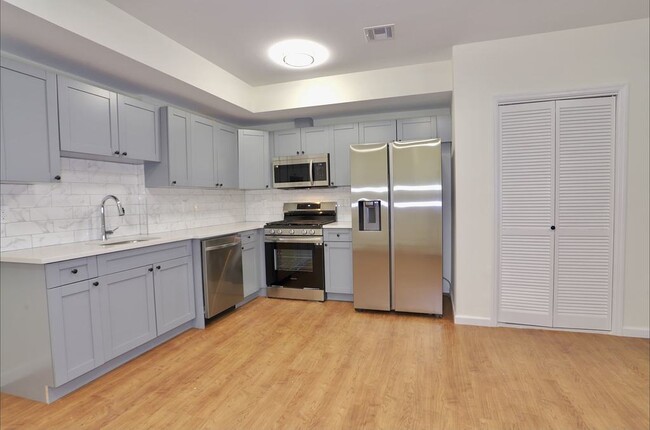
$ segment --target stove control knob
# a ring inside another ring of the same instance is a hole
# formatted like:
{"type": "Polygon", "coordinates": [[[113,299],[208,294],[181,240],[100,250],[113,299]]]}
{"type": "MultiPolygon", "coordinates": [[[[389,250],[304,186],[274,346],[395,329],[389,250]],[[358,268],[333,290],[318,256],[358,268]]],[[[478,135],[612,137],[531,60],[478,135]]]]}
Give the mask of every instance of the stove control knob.
{"type": "Polygon", "coordinates": [[[309,231],[309,234],[314,235],[315,233],[315,232],[313,229],[309,231]]]}
{"type": "Polygon", "coordinates": [[[273,229],[271,229],[270,232],[270,234],[275,234],[275,230],[273,229]]]}
{"type": "Polygon", "coordinates": [[[307,234],[307,230],[303,230],[302,233],[302,234],[306,235],[307,234]]]}
{"type": "Polygon", "coordinates": [[[284,231],[280,229],[275,232],[278,234],[282,234],[283,232],[284,231]]]}
{"type": "Polygon", "coordinates": [[[289,233],[293,235],[294,234],[294,230],[292,228],[292,231],[291,229],[289,233]]]}

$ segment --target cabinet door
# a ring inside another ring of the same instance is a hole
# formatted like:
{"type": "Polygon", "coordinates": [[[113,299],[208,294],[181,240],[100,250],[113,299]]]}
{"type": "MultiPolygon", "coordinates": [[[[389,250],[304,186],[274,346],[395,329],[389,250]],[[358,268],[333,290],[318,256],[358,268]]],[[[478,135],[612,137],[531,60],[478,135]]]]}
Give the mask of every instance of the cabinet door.
{"type": "Polygon", "coordinates": [[[311,155],[318,154],[332,153],[332,127],[310,127],[301,129],[301,146],[302,144],[301,154],[307,154],[311,155]]]}
{"type": "Polygon", "coordinates": [[[499,160],[500,189],[499,208],[499,237],[498,314],[499,322],[548,326],[552,325],[554,237],[551,227],[554,223],[555,137],[555,102],[541,102],[499,106],[500,145],[499,160]]]}
{"type": "Polygon", "coordinates": [[[100,305],[100,291],[96,280],[89,280],[47,290],[50,325],[52,356],[54,373],[54,385],[59,386],[95,368],[104,363],[104,359],[100,305]]]}
{"type": "Polygon", "coordinates": [[[194,288],[191,256],[172,260],[156,264],[154,272],[154,286],[157,332],[160,335],[188,321],[192,320],[195,316],[194,288]]]}
{"type": "Polygon", "coordinates": [[[0,92],[0,180],[14,181],[43,182],[53,181],[60,172],[57,100],[56,91],[56,76],[52,73],[30,66],[8,60],[1,59],[0,92]]]}
{"type": "Polygon", "coordinates": [[[216,134],[215,153],[217,157],[215,164],[217,167],[217,178],[221,188],[229,188],[234,189],[238,188],[239,182],[239,168],[237,140],[237,132],[234,128],[219,124],[217,124],[216,134]]]}
{"type": "Polygon", "coordinates": [[[277,131],[273,133],[274,141],[273,139],[274,150],[274,157],[299,155],[301,151],[301,133],[300,129],[292,129],[290,130],[277,131]]]}
{"type": "Polygon", "coordinates": [[[191,185],[195,186],[210,187],[215,187],[217,183],[215,176],[215,166],[214,143],[216,140],[216,123],[211,120],[194,115],[191,115],[190,164],[190,171],[191,185]]]}
{"type": "Polygon", "coordinates": [[[377,143],[392,142],[396,140],[396,120],[389,120],[387,121],[376,121],[359,123],[359,135],[360,143],[377,143]]]}
{"type": "Polygon", "coordinates": [[[268,132],[253,130],[238,130],[239,164],[239,189],[266,189],[270,188],[270,161],[268,138],[268,132]]]}
{"type": "Polygon", "coordinates": [[[251,243],[247,243],[242,246],[242,261],[243,273],[244,295],[246,297],[258,291],[260,286],[259,269],[259,260],[258,255],[259,255],[257,243],[253,242],[251,243]]]}
{"type": "Polygon", "coordinates": [[[397,139],[401,141],[430,139],[437,137],[436,122],[436,117],[422,117],[420,118],[414,118],[397,120],[397,139]]]}
{"type": "Polygon", "coordinates": [[[353,277],[352,254],[352,242],[329,242],[325,244],[325,249],[326,293],[353,294],[353,277]]]}
{"type": "Polygon", "coordinates": [[[97,87],[58,76],[58,91],[61,150],[97,155],[108,156],[112,155],[117,157],[119,153],[117,117],[117,101],[115,93],[97,87]]]}
{"type": "Polygon", "coordinates": [[[443,142],[452,142],[452,123],[451,116],[447,115],[438,115],[436,118],[436,127],[437,135],[441,140],[443,142]]]}
{"type": "Polygon", "coordinates": [[[154,106],[126,96],[117,94],[118,110],[119,147],[121,152],[121,156],[135,160],[160,161],[160,145],[158,135],[159,126],[157,108],[154,106]]]}
{"type": "Polygon", "coordinates": [[[358,123],[353,124],[337,125],[333,127],[333,152],[334,150],[333,164],[331,171],[332,176],[331,181],[331,185],[340,186],[350,186],[350,145],[359,143],[359,134],[358,123]]]}
{"type": "Polygon", "coordinates": [[[98,278],[101,296],[101,312],[105,357],[107,361],[151,340],[156,336],[156,320],[154,299],[153,270],[151,266],[138,268],[103,276],[98,278]]]}
{"type": "Polygon", "coordinates": [[[169,185],[187,186],[190,184],[189,151],[191,126],[190,123],[190,115],[186,112],[172,108],[167,108],[167,143],[169,170],[169,185]]]}

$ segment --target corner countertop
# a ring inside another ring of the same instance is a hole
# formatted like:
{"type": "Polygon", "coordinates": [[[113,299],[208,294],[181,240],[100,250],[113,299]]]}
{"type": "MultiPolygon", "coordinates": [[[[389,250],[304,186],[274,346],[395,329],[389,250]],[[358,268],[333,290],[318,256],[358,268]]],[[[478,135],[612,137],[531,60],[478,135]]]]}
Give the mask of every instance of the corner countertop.
{"type": "Polygon", "coordinates": [[[333,223],[327,224],[322,227],[325,229],[351,229],[351,221],[338,221],[333,223]]]}
{"type": "Polygon", "coordinates": [[[84,257],[88,257],[116,252],[193,239],[203,239],[263,228],[264,222],[243,222],[167,232],[153,234],[145,236],[138,236],[118,237],[111,239],[107,243],[141,239],[135,243],[127,243],[101,247],[102,241],[80,242],[4,252],[0,253],[0,262],[9,263],[42,264],[52,263],[84,257]]]}

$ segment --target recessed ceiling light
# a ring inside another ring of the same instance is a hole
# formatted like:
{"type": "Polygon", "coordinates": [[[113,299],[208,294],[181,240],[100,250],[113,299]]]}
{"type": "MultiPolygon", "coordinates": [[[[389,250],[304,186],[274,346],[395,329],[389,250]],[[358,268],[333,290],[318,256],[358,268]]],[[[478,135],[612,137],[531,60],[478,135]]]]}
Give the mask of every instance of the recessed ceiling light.
{"type": "Polygon", "coordinates": [[[310,68],[321,64],[329,58],[329,52],[324,46],[312,41],[301,39],[290,39],[275,44],[269,48],[268,53],[269,57],[276,63],[283,66],[293,68],[310,68]]]}

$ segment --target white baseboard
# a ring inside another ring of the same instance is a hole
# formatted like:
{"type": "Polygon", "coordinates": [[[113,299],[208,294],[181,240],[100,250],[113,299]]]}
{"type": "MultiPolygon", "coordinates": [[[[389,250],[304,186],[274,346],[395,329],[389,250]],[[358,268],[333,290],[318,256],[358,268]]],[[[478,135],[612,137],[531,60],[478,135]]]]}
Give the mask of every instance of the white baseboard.
{"type": "Polygon", "coordinates": [[[622,336],[631,337],[646,338],[646,339],[650,338],[650,328],[630,327],[623,327],[621,334],[622,336]]]}
{"type": "Polygon", "coordinates": [[[490,318],[486,317],[480,317],[461,315],[455,315],[454,320],[455,324],[464,325],[469,325],[490,327],[494,327],[495,325],[490,318]]]}

